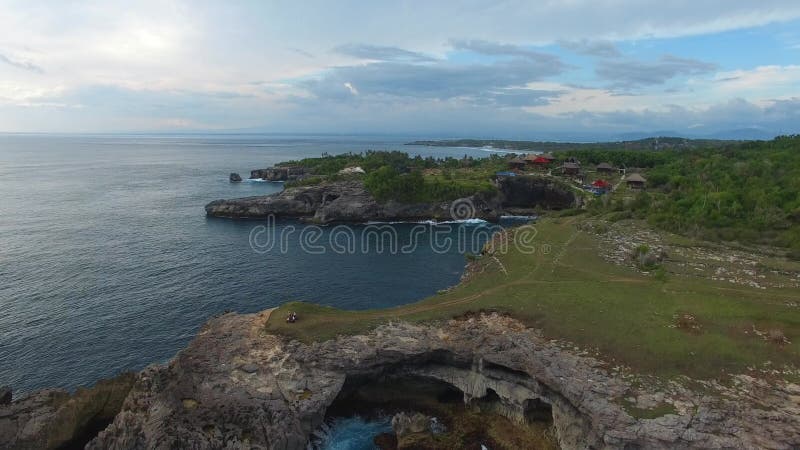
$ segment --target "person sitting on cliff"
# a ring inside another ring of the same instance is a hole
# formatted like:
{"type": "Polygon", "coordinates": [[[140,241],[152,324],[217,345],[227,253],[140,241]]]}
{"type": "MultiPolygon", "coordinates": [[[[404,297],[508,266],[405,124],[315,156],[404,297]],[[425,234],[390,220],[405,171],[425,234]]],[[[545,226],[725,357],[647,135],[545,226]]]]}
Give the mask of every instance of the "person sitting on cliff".
{"type": "Polygon", "coordinates": [[[291,312],[286,319],[287,323],[295,323],[297,319],[297,315],[296,312],[291,312]]]}

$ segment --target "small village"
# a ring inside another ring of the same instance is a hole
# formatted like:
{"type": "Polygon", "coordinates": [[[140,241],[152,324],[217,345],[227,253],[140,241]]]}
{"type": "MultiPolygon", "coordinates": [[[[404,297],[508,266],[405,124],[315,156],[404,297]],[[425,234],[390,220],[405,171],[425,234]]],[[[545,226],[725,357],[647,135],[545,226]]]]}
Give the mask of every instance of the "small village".
{"type": "Polygon", "coordinates": [[[498,171],[494,176],[499,177],[536,176],[557,177],[570,182],[584,191],[600,196],[616,191],[623,186],[631,191],[644,191],[647,186],[647,180],[641,173],[644,169],[638,168],[616,167],[610,163],[604,162],[592,166],[582,165],[581,161],[574,157],[560,159],[548,153],[533,153],[525,155],[513,155],[508,162],[508,170],[498,171]]]}

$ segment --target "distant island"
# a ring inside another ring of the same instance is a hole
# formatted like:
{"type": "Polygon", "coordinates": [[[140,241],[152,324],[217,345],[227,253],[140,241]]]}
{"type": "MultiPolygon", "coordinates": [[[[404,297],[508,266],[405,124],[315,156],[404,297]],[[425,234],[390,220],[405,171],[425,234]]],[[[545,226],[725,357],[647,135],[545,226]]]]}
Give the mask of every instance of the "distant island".
{"type": "Polygon", "coordinates": [[[496,140],[480,139],[417,140],[404,145],[411,145],[441,147],[457,147],[486,148],[523,152],[548,152],[589,149],[661,150],[676,149],[718,148],[742,141],[736,141],[712,139],[691,139],[676,137],[653,137],[645,139],[611,142],[576,143],[572,142],[496,140]]]}

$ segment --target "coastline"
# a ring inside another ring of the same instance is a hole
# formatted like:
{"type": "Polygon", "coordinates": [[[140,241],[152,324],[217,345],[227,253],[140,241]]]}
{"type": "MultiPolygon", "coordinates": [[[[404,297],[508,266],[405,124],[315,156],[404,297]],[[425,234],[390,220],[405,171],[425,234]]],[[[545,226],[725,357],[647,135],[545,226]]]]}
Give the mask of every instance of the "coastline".
{"type": "MultiPolygon", "coordinates": [[[[314,327],[310,313],[300,312],[300,323],[283,325],[279,307],[252,314],[229,313],[209,320],[186,347],[165,364],[152,365],[137,374],[108,427],[91,427],[92,420],[64,421],[56,417],[94,417],[101,402],[42,402],[22,415],[18,412],[0,414],[0,429],[9,430],[10,439],[26,439],[48,449],[48,443],[88,441],[88,449],[191,445],[219,448],[229,445],[302,449],[343,400],[357,394],[390,399],[403,395],[390,386],[423,381],[421,391],[442,389],[457,393],[464,408],[477,408],[480,414],[495,414],[522,428],[513,435],[533,439],[526,429],[543,426],[551,430],[561,448],[754,448],[791,449],[800,433],[800,416],[794,413],[794,398],[800,394],[800,387],[788,381],[765,382],[747,375],[734,375],[732,383],[686,378],[678,384],[640,373],[620,363],[611,364],[603,357],[566,340],[554,339],[506,314],[485,311],[419,321],[416,317],[428,307],[451,308],[453,303],[412,304],[407,312],[388,322],[360,321],[368,327],[353,333],[339,333],[322,339],[300,340],[279,330],[289,327],[314,327]],[[741,399],[758,398],[760,408],[740,408],[741,399]],[[85,433],[101,428],[96,436],[85,433]],[[374,384],[389,379],[390,385],[374,384]]],[[[464,289],[486,270],[486,261],[476,259],[466,265],[462,281],[453,289],[464,289]]],[[[491,439],[491,431],[473,423],[482,439],[491,439]]],[[[23,447],[23,441],[17,440],[3,445],[23,447]]],[[[477,308],[465,302],[466,312],[477,308]]],[[[426,439],[424,435],[410,434],[415,439],[426,439]]]]}
{"type": "MultiPolygon", "coordinates": [[[[555,248],[555,253],[503,255],[492,242],[466,266],[460,283],[436,296],[405,307],[355,312],[294,303],[252,314],[226,314],[210,319],[187,346],[166,363],[151,365],[130,379],[106,380],[75,394],[39,392],[0,408],[0,430],[17,441],[0,442],[7,446],[43,448],[86,441],[89,449],[189,445],[201,447],[248,446],[272,448],[304,448],[334,410],[347,410],[341,402],[366,392],[388,398],[399,416],[399,392],[391,384],[410,385],[461,398],[456,404],[483,417],[498,416],[515,426],[542,427],[564,448],[752,448],[794,448],[800,435],[800,417],[795,406],[800,387],[789,379],[762,379],[751,371],[725,373],[726,382],[683,374],[676,380],[635,369],[584,343],[550,335],[541,312],[524,313],[525,308],[543,311],[547,289],[557,293],[559,320],[571,319],[562,308],[574,297],[566,287],[585,283],[591,293],[582,309],[597,308],[592,324],[605,313],[603,290],[624,294],[632,285],[655,286],[646,300],[657,304],[656,292],[675,292],[636,265],[593,274],[591,258],[604,258],[603,267],[628,265],[629,249],[620,250],[618,232],[628,240],[637,238],[630,223],[611,232],[612,225],[564,216],[542,225],[555,248]],[[299,323],[283,325],[282,313],[301,306],[299,323]],[[494,303],[480,300],[505,292],[518,303],[494,303]],[[611,242],[604,255],[594,254],[598,242],[611,242]],[[572,261],[561,258],[572,248],[578,252],[572,261]],[[122,385],[109,395],[107,386],[120,381],[122,385]],[[480,284],[475,292],[467,291],[474,280],[480,284]],[[560,280],[556,270],[569,274],[560,280]]],[[[253,219],[271,215],[326,224],[365,223],[368,217],[383,217],[388,209],[452,215],[451,204],[424,205],[380,204],[360,184],[352,181],[289,188],[272,195],[212,202],[209,216],[216,217],[220,207],[242,212],[236,218],[253,219]]],[[[691,314],[667,326],[694,339],[703,334],[691,314]]],[[[504,198],[488,199],[475,196],[468,198],[470,206],[497,205],[493,216],[502,217],[504,198]]],[[[477,433],[468,436],[490,439],[492,430],[473,424],[477,433]]],[[[666,255],[660,243],[651,253],[666,255]]],[[[792,343],[783,336],[777,347],[792,343]]],[[[419,405],[433,401],[419,396],[419,405]]],[[[415,439],[429,439],[414,431],[415,439]]],[[[613,325],[633,325],[611,320],[613,325]]]]}

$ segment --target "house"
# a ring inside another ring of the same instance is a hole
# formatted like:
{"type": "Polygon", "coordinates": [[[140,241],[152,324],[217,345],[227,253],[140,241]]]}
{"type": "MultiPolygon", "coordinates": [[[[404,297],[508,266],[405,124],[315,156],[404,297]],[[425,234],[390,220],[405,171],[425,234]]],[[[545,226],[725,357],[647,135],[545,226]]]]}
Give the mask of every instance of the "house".
{"type": "Polygon", "coordinates": [[[640,190],[645,189],[646,185],[646,179],[638,173],[633,173],[628,175],[625,180],[629,188],[634,189],[640,190]]]}
{"type": "Polygon", "coordinates": [[[592,186],[596,188],[607,189],[611,187],[611,185],[608,181],[601,179],[596,179],[592,184],[592,186]]]}
{"type": "Polygon", "coordinates": [[[580,164],[575,162],[565,162],[562,167],[562,170],[565,175],[578,175],[580,172],[580,164]]]}
{"type": "Polygon", "coordinates": [[[526,158],[526,162],[530,165],[540,170],[544,170],[550,165],[551,161],[546,158],[540,156],[536,156],[532,158],[530,157],[526,158]]]}
{"type": "Polygon", "coordinates": [[[612,185],[608,181],[601,179],[596,179],[592,184],[591,191],[598,195],[602,194],[610,190],[612,185]]]}
{"type": "Polygon", "coordinates": [[[524,169],[526,165],[526,161],[522,159],[518,158],[513,158],[515,159],[512,159],[508,162],[509,166],[512,170],[522,170],[524,169]]]}
{"type": "Polygon", "coordinates": [[[550,162],[554,161],[556,159],[552,154],[546,153],[542,153],[544,154],[539,155],[539,157],[547,159],[550,162]]]}
{"type": "Polygon", "coordinates": [[[545,166],[550,164],[552,160],[540,156],[533,159],[532,163],[535,165],[540,166],[545,166]]]}
{"type": "Polygon", "coordinates": [[[596,167],[597,172],[604,173],[611,173],[615,171],[616,170],[611,164],[603,162],[603,163],[598,164],[596,167]]]}

